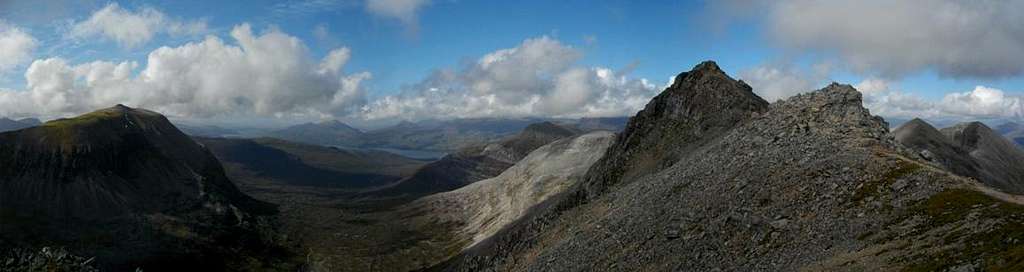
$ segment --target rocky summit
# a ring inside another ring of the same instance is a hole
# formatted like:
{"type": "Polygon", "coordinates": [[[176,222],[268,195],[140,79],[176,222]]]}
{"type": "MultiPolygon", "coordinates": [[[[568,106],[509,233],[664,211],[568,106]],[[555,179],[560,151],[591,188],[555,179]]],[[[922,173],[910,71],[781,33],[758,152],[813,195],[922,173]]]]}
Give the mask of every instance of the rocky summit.
{"type": "Polygon", "coordinates": [[[208,150],[180,132],[163,116],[154,112],[118,105],[73,118],[54,120],[36,127],[0,134],[0,222],[0,240],[15,247],[34,248],[53,244],[72,246],[71,250],[96,256],[98,265],[106,270],[120,270],[146,266],[148,270],[205,267],[219,269],[235,266],[246,267],[232,262],[244,257],[247,250],[260,250],[259,216],[274,213],[274,207],[242,194],[225,175],[219,162],[208,150]],[[223,255],[237,249],[239,254],[223,255]]]}
{"type": "Polygon", "coordinates": [[[894,139],[885,121],[864,109],[861,94],[849,85],[836,84],[769,105],[748,97],[743,84],[727,80],[707,62],[682,76],[635,118],[603,158],[588,171],[588,177],[604,173],[619,173],[620,183],[589,179],[539,205],[526,215],[437,269],[457,271],[678,271],[866,271],[889,270],[930,271],[952,269],[1017,269],[1020,264],[1015,250],[1024,248],[1024,221],[1012,215],[1024,210],[1013,198],[926,162],[894,139]],[[687,151],[658,156],[657,164],[648,160],[647,174],[629,174],[620,167],[642,165],[637,163],[606,163],[643,157],[653,147],[682,147],[687,151]],[[686,112],[678,116],[697,126],[673,126],[680,123],[657,118],[686,112]],[[636,131],[661,132],[668,128],[679,130],[672,134],[640,133],[636,131]],[[667,97],[677,97],[672,103],[658,104],[667,97]],[[709,83],[698,89],[688,81],[709,83]],[[699,107],[711,103],[722,107],[699,107]],[[705,99],[727,99],[716,103],[705,99]],[[711,132],[718,136],[704,139],[711,132]]]}

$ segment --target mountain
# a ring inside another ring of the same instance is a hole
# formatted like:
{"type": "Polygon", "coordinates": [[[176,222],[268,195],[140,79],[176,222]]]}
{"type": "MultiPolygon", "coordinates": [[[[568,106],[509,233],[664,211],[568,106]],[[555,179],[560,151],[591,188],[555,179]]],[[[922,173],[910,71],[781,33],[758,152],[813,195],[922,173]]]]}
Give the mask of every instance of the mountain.
{"type": "Polygon", "coordinates": [[[938,162],[951,172],[965,176],[978,177],[981,166],[970,157],[969,151],[962,146],[954,143],[952,139],[935,128],[925,121],[916,118],[903,124],[892,132],[896,141],[912,149],[919,151],[925,159],[938,162]]]}
{"type": "Polygon", "coordinates": [[[953,140],[956,144],[969,152],[970,158],[977,162],[980,167],[977,178],[987,185],[1017,194],[1024,194],[1024,156],[1024,152],[1013,143],[984,124],[979,122],[969,122],[942,129],[943,134],[953,140]]]}
{"type": "Polygon", "coordinates": [[[749,85],[733,79],[727,75],[713,62],[703,62],[690,71],[677,75],[672,85],[655,97],[635,116],[631,118],[628,124],[609,151],[596,165],[599,170],[588,173],[588,190],[592,194],[599,194],[607,187],[624,180],[628,181],[661,169],[678,160],[682,156],[692,153],[699,147],[715,139],[740,122],[768,109],[768,102],[755,95],[749,85]]]}
{"type": "Polygon", "coordinates": [[[148,271],[191,269],[257,269],[280,259],[260,253],[277,249],[260,231],[267,217],[276,211],[272,205],[255,200],[239,191],[225,175],[222,166],[210,152],[177,129],[163,116],[155,112],[118,105],[73,118],[50,121],[40,126],[0,134],[0,223],[0,240],[7,246],[32,248],[55,245],[63,245],[95,257],[104,270],[126,270],[141,267],[148,271]],[[253,262],[253,256],[261,256],[253,262]]]}
{"type": "Polygon", "coordinates": [[[241,139],[229,138],[201,138],[195,138],[210,150],[226,165],[228,176],[234,180],[247,186],[254,186],[258,180],[268,180],[274,183],[307,186],[347,188],[354,189],[385,185],[406,176],[424,163],[424,162],[381,151],[350,150],[299,143],[271,138],[241,139]]]}
{"type": "Polygon", "coordinates": [[[822,89],[786,99],[767,106],[718,70],[704,63],[682,76],[635,117],[598,162],[592,165],[582,180],[530,209],[524,216],[434,269],[450,271],[666,271],[670,270],[717,271],[867,271],[890,270],[926,271],[949,270],[1016,270],[1020,264],[1017,252],[1023,247],[1015,239],[1024,238],[1024,219],[1013,215],[1024,211],[1019,199],[930,165],[896,142],[885,121],[864,109],[861,94],[849,85],[832,84],[822,89]]]}
{"type": "Polygon", "coordinates": [[[377,197],[394,197],[413,198],[424,195],[440,192],[450,191],[478,181],[496,176],[506,170],[533,150],[556,140],[577,134],[579,131],[549,122],[542,122],[526,126],[520,133],[496,143],[469,147],[460,150],[424,166],[409,177],[400,181],[394,186],[370,193],[369,195],[377,197]]]}
{"type": "Polygon", "coordinates": [[[896,140],[902,144],[918,152],[923,159],[936,162],[944,168],[959,175],[976,178],[987,185],[1007,192],[1018,193],[1024,192],[1024,166],[1019,163],[1024,160],[1024,152],[1008,140],[980,122],[963,123],[938,130],[923,120],[915,119],[892,131],[896,140]]]}
{"type": "Polygon", "coordinates": [[[996,131],[1006,137],[1010,139],[1015,143],[1020,146],[1024,146],[1024,125],[1019,124],[1014,122],[1008,122],[1003,124],[996,127],[996,131]]]}
{"type": "Polygon", "coordinates": [[[296,142],[328,146],[339,146],[354,147],[363,145],[364,141],[366,140],[363,132],[346,124],[336,120],[322,122],[299,124],[282,129],[269,132],[268,136],[296,142]]]}
{"type": "Polygon", "coordinates": [[[40,125],[39,120],[34,118],[29,118],[14,120],[7,118],[0,118],[0,132],[10,131],[17,130],[40,125]]]}

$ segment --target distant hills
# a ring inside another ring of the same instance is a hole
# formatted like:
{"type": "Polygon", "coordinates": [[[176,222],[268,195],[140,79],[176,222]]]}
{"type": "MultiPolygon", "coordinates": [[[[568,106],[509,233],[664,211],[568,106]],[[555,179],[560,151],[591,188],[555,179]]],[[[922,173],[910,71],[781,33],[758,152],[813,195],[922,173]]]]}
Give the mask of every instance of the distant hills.
{"type": "Polygon", "coordinates": [[[297,142],[329,146],[356,148],[378,148],[394,150],[453,152],[463,148],[487,144],[516,134],[531,124],[547,121],[582,131],[606,130],[617,131],[624,127],[627,117],[610,117],[604,118],[559,119],[523,118],[517,119],[487,118],[440,120],[428,120],[417,122],[404,121],[389,127],[366,131],[362,131],[338,121],[329,121],[313,123],[306,123],[272,131],[265,134],[267,136],[297,142]]]}
{"type": "Polygon", "coordinates": [[[0,132],[10,131],[17,130],[37,126],[43,123],[35,118],[27,118],[15,120],[8,118],[0,118],[0,132]]]}

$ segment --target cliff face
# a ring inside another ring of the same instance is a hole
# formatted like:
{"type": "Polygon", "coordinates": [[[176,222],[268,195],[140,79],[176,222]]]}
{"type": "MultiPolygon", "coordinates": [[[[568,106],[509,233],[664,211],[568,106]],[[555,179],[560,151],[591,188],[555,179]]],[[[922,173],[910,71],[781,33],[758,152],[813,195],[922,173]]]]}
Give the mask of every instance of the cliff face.
{"type": "MultiPolygon", "coordinates": [[[[202,259],[197,253],[208,247],[220,247],[218,240],[235,231],[241,237],[246,230],[242,227],[259,215],[273,213],[274,207],[244,195],[225,177],[222,167],[211,153],[178,130],[158,113],[118,105],[74,118],[51,121],[37,127],[0,134],[0,215],[5,223],[0,226],[0,237],[17,245],[32,246],[54,244],[71,246],[97,256],[98,261],[112,269],[177,258],[202,259]]],[[[230,248],[232,241],[225,241],[224,246],[230,248]]]]}

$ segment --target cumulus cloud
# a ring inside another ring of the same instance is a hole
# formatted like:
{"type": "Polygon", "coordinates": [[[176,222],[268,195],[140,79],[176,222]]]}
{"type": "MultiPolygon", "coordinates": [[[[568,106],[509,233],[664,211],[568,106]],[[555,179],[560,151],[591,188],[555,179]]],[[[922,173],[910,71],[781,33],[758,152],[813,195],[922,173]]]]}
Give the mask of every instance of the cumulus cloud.
{"type": "Polygon", "coordinates": [[[1018,119],[1024,117],[1024,97],[1007,94],[1003,90],[982,86],[976,86],[973,90],[946,94],[942,99],[934,101],[895,89],[889,81],[877,78],[868,78],[854,86],[863,93],[865,107],[869,108],[873,114],[889,117],[912,118],[916,117],[933,118],[949,118],[971,120],[997,118],[1014,118],[1018,119]]]}
{"type": "Polygon", "coordinates": [[[37,46],[37,40],[20,28],[8,24],[0,19],[0,74],[3,74],[31,59],[32,53],[37,46]]]}
{"type": "Polygon", "coordinates": [[[349,57],[349,48],[340,48],[333,50],[321,60],[313,59],[302,41],[277,30],[271,30],[255,35],[248,24],[235,27],[229,34],[236,44],[230,44],[215,36],[207,36],[204,40],[175,47],[161,47],[149,53],[145,67],[137,73],[132,73],[140,66],[134,62],[114,62],[98,61],[74,65],[60,58],[35,60],[25,72],[26,90],[0,90],[0,115],[38,115],[49,116],[75,114],[119,103],[157,110],[169,115],[183,117],[248,116],[338,116],[347,114],[365,103],[361,82],[370,77],[369,73],[344,74],[342,70],[349,57]]]}
{"type": "Polygon", "coordinates": [[[417,23],[417,14],[420,9],[430,4],[430,0],[367,0],[366,5],[366,10],[375,15],[388,18],[397,19],[407,26],[411,27],[415,27],[417,23]]]}
{"type": "Polygon", "coordinates": [[[368,119],[397,118],[415,120],[426,118],[448,118],[545,116],[552,117],[613,116],[631,115],[643,107],[658,91],[658,87],[642,79],[630,79],[625,74],[599,67],[584,68],[577,65],[583,53],[547,36],[526,40],[516,47],[498,50],[480,57],[477,61],[459,70],[445,69],[438,70],[425,79],[408,87],[400,95],[386,96],[363,107],[362,117],[368,119]]]}
{"type": "Polygon", "coordinates": [[[935,71],[942,76],[957,78],[994,78],[1021,75],[1024,71],[1024,18],[1018,12],[1024,9],[1024,2],[991,0],[973,1],[941,0],[892,1],[880,0],[846,1],[784,0],[780,1],[726,1],[727,4],[716,4],[712,10],[729,9],[736,15],[757,16],[765,21],[767,34],[776,44],[794,54],[811,54],[839,60],[852,70],[867,75],[895,78],[921,71],[935,71]],[[759,12],[745,12],[754,6],[759,12]]]}
{"type": "Polygon", "coordinates": [[[95,37],[100,37],[114,41],[123,47],[133,48],[148,42],[158,34],[163,33],[171,35],[197,35],[207,32],[206,21],[196,20],[182,20],[171,18],[158,10],[148,7],[133,11],[121,8],[117,3],[111,3],[103,8],[96,11],[87,19],[73,24],[69,33],[70,37],[76,39],[83,39],[95,37]]]}

